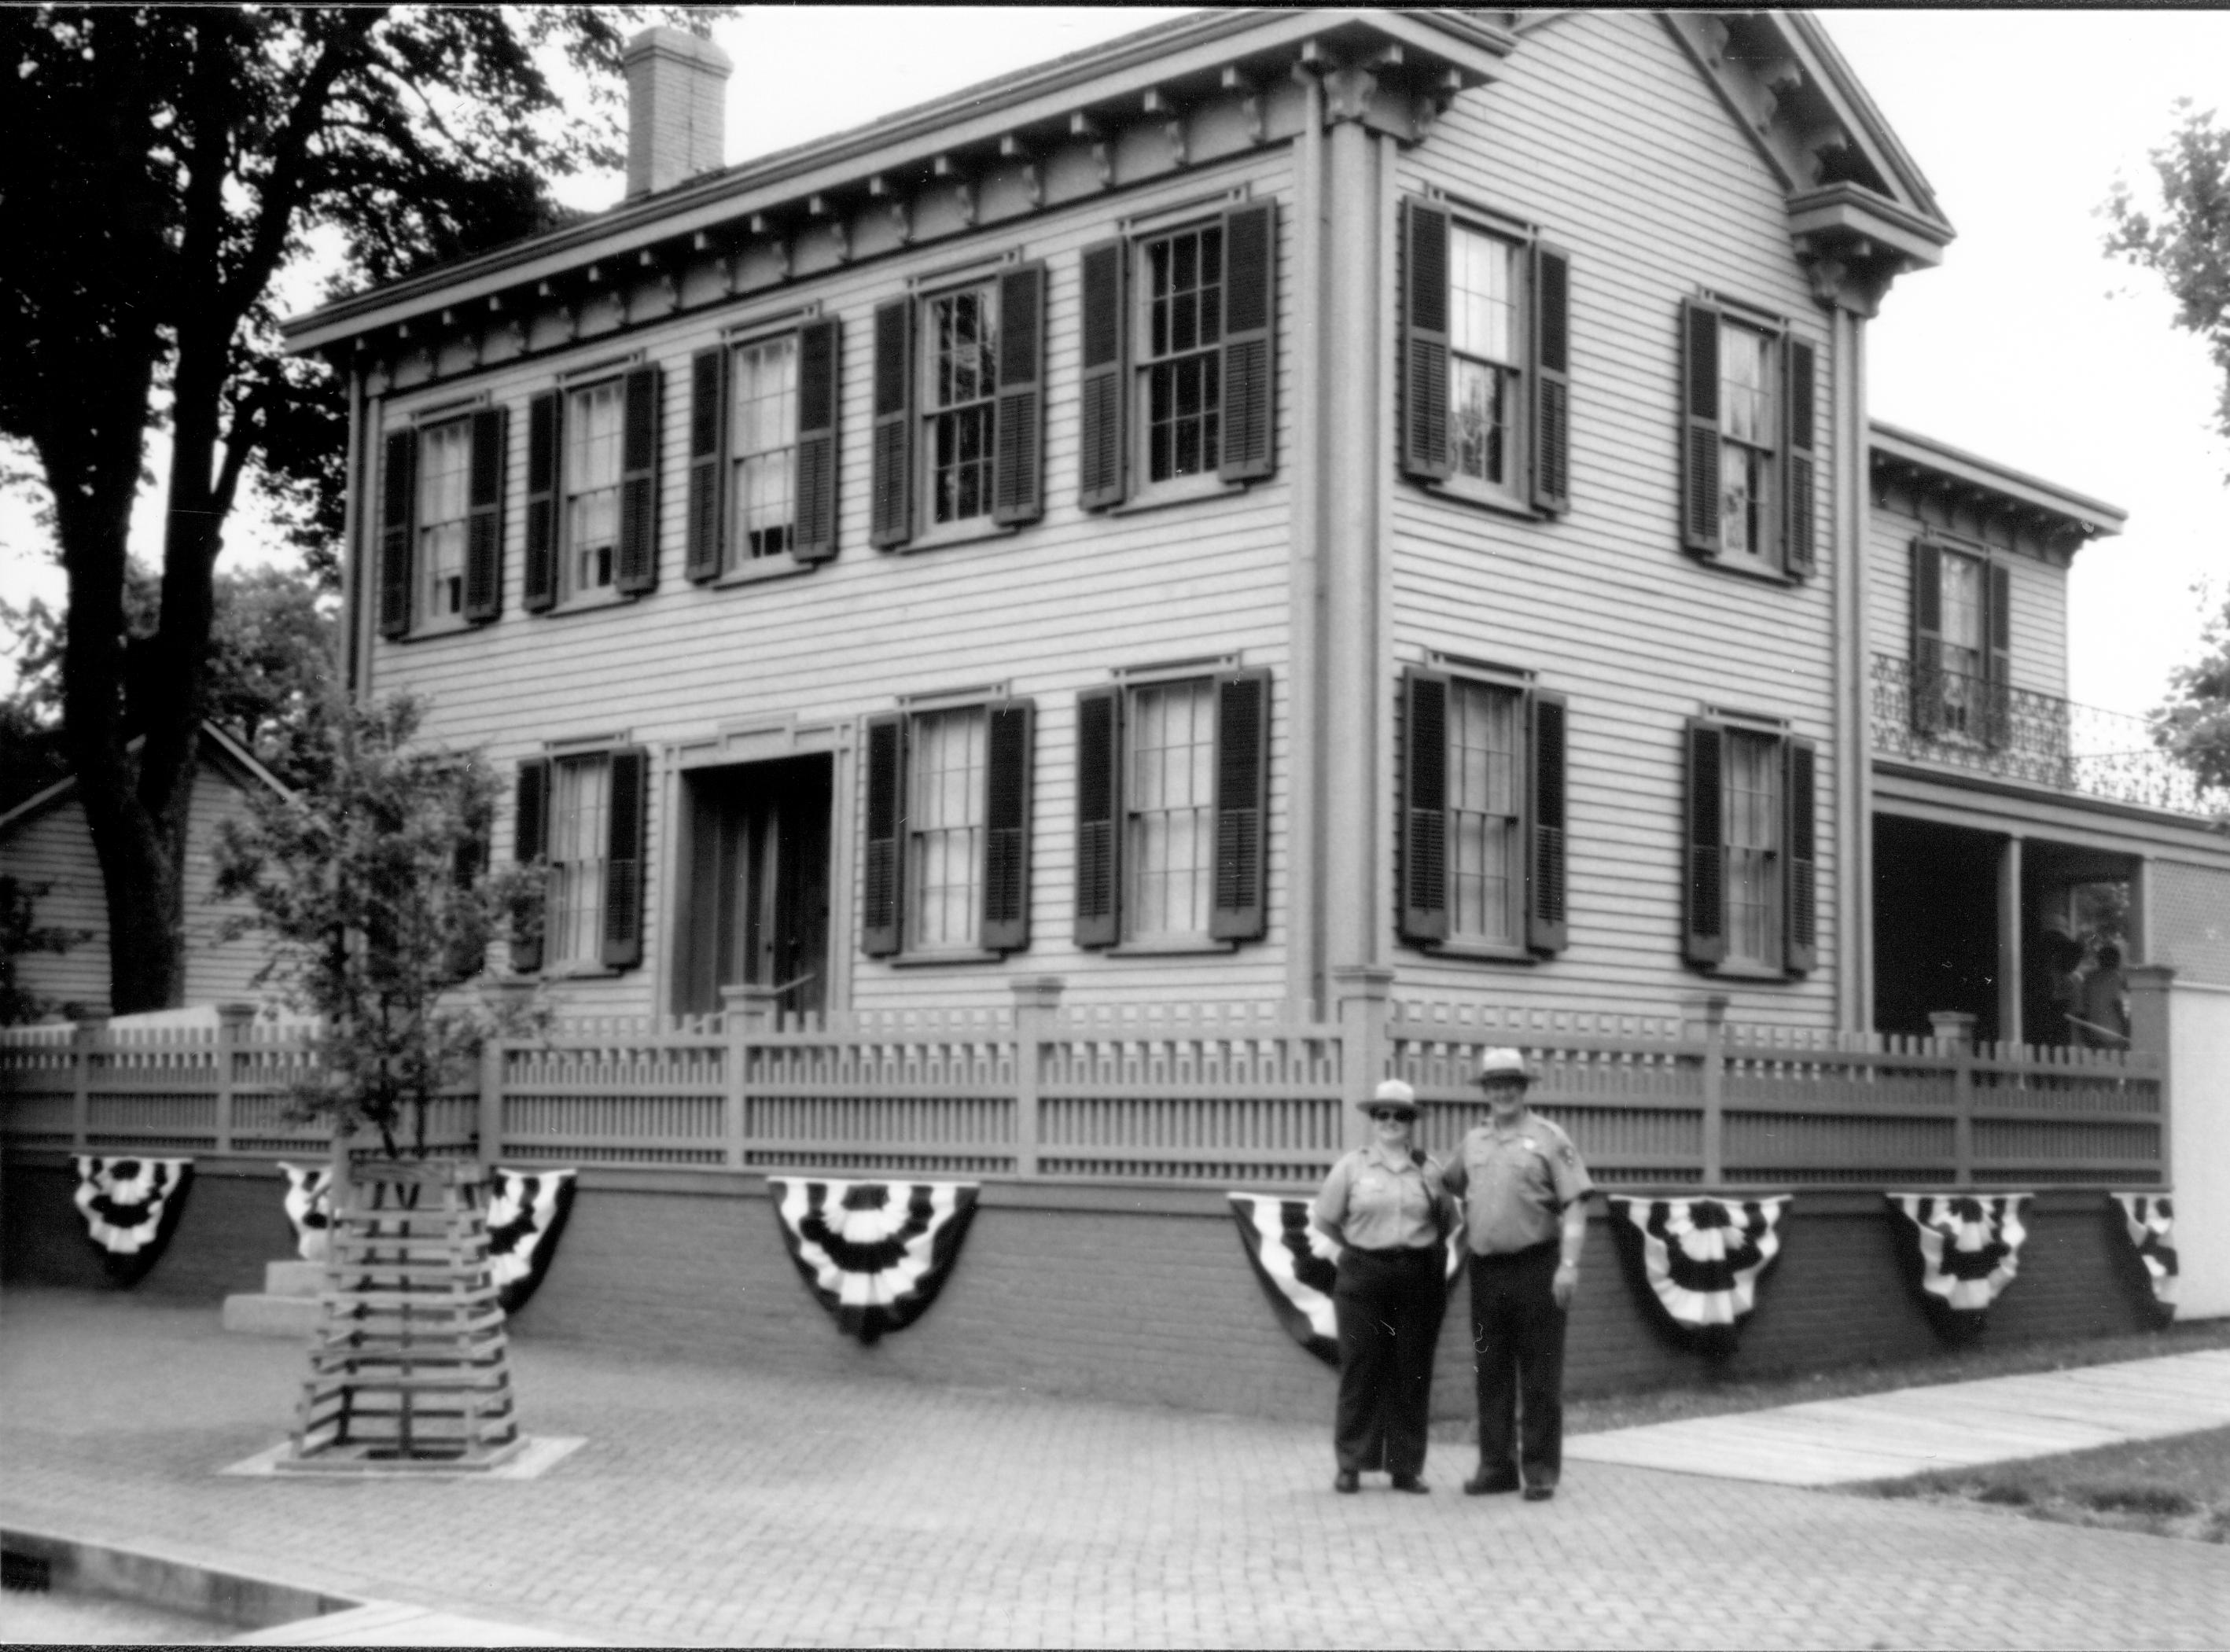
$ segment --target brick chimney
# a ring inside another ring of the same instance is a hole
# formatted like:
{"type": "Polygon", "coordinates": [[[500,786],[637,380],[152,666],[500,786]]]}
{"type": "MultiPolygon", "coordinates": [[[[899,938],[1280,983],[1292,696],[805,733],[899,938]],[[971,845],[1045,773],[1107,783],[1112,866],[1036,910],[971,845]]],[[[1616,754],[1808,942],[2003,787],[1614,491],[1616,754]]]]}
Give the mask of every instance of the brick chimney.
{"type": "Polygon", "coordinates": [[[699,174],[725,165],[725,87],[733,62],[715,43],[664,24],[645,29],[628,43],[622,58],[628,75],[629,107],[628,153],[626,194],[628,198],[670,188],[699,174]]]}

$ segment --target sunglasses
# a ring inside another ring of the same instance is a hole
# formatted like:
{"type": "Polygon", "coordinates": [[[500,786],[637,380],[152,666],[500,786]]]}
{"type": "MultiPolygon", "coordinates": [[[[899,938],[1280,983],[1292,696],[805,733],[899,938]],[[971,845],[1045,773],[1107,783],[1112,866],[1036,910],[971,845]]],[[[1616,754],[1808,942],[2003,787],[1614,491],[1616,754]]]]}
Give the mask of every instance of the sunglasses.
{"type": "Polygon", "coordinates": [[[1408,1111],[1389,1107],[1375,1107],[1370,1110],[1369,1117],[1375,1121],[1407,1121],[1413,1116],[1408,1111]]]}

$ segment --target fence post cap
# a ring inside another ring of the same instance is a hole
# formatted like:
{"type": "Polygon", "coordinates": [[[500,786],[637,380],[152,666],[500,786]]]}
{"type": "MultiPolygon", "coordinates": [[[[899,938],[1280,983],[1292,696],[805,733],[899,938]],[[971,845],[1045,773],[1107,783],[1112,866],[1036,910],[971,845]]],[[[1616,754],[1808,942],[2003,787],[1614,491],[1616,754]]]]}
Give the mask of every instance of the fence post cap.
{"type": "Polygon", "coordinates": [[[1389,997],[1396,975],[1392,969],[1381,965],[1331,965],[1326,973],[1334,984],[1338,997],[1383,1001],[1389,997]]]}
{"type": "Polygon", "coordinates": [[[1060,975],[1045,974],[1010,978],[1008,984],[1016,1009],[1056,1009],[1065,991],[1066,978],[1060,975]]]}
{"type": "Polygon", "coordinates": [[[2172,985],[2176,971],[2175,966],[2159,964],[2124,965],[2123,972],[2125,983],[2132,988],[2163,989],[2172,985]]]}

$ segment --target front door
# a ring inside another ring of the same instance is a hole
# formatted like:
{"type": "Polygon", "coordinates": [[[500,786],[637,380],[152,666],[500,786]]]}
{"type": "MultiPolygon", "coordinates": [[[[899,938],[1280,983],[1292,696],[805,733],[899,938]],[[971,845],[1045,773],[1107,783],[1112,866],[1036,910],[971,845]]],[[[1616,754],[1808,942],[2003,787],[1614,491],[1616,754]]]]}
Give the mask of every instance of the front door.
{"type": "Polygon", "coordinates": [[[831,760],[826,756],[808,756],[700,771],[690,778],[693,868],[684,1012],[719,1009],[721,986],[739,984],[777,988],[781,1009],[794,1013],[819,1011],[827,1005],[831,760]]]}

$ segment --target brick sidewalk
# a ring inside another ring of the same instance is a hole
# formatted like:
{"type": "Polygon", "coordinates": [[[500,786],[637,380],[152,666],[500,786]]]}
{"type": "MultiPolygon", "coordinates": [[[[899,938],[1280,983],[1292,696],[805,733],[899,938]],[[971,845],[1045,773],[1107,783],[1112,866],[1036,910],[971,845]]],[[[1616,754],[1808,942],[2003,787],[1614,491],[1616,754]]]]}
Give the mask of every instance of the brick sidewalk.
{"type": "Polygon", "coordinates": [[[891,1380],[809,1381],[524,1341],[513,1345],[522,1411],[531,1433],[589,1439],[545,1479],[527,1482],[325,1483],[216,1475],[282,1436],[304,1362],[293,1345],[219,1333],[215,1309],[28,1289],[0,1300],[0,1520],[378,1599],[452,1610],[586,1637],[748,1644],[2220,1647],[2230,1629],[2230,1566],[2221,1548],[1950,1509],[1578,1462],[1554,1504],[1461,1497],[1466,1449],[1435,1446],[1430,1498],[1331,1495],[1328,1432],[1255,1420],[938,1389],[891,1380]]]}

